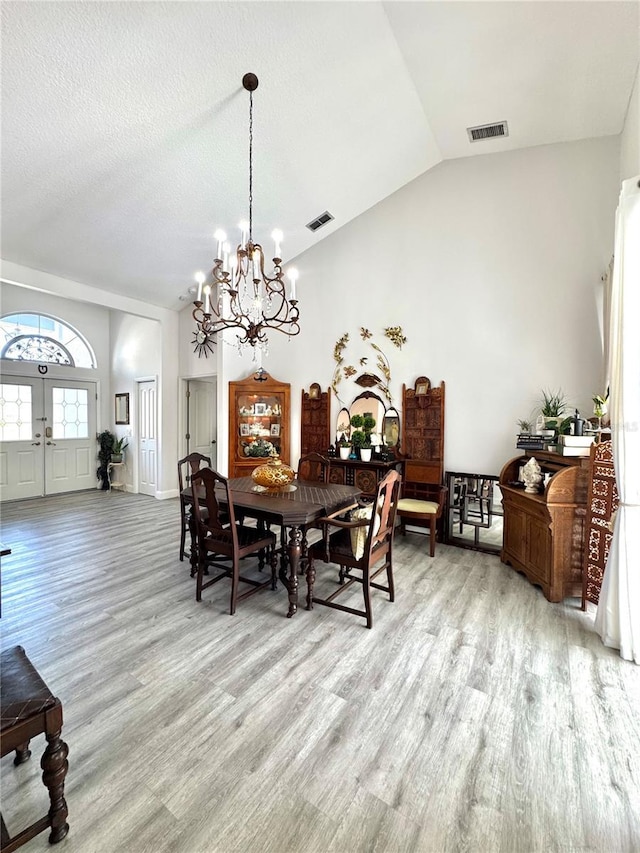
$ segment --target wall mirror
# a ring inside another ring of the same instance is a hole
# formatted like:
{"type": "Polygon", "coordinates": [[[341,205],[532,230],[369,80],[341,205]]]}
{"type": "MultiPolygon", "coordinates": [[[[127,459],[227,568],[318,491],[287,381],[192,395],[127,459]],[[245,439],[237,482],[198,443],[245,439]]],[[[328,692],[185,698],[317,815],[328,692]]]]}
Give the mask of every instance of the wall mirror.
{"type": "Polygon", "coordinates": [[[349,411],[345,406],[339,411],[336,423],[336,438],[337,442],[343,435],[348,439],[349,438],[351,429],[350,424],[350,416],[349,411]]]}
{"type": "Polygon", "coordinates": [[[446,528],[446,543],[457,546],[492,553],[500,553],[503,541],[503,518],[502,497],[498,484],[499,476],[450,472],[446,472],[446,484],[448,488],[448,506],[445,520],[446,528]]]}
{"type": "Polygon", "coordinates": [[[390,407],[385,413],[383,421],[382,432],[384,443],[389,447],[397,447],[400,439],[400,419],[398,411],[394,407],[390,407]]]}
{"type": "Polygon", "coordinates": [[[362,415],[369,413],[375,420],[376,424],[373,432],[379,435],[383,427],[386,409],[382,399],[376,394],[370,391],[365,391],[354,399],[349,409],[349,419],[357,414],[362,415]]]}
{"type": "Polygon", "coordinates": [[[121,393],[115,395],[115,425],[129,425],[129,393],[121,393]]]}

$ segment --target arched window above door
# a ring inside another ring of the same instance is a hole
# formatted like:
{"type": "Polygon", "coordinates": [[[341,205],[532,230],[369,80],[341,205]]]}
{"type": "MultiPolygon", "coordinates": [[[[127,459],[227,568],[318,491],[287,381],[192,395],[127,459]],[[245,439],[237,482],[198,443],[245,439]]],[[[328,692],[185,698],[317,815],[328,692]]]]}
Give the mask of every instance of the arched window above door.
{"type": "Polygon", "coordinates": [[[96,363],[94,352],[86,340],[77,330],[60,320],[46,315],[27,313],[6,315],[0,319],[0,331],[3,341],[0,357],[4,359],[32,361],[95,369],[96,363]]]}

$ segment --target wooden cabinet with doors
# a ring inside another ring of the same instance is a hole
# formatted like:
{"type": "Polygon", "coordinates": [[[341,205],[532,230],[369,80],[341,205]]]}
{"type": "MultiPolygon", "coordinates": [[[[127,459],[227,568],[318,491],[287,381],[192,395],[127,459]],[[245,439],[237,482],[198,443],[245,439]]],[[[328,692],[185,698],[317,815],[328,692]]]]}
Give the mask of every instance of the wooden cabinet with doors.
{"type": "Polygon", "coordinates": [[[541,451],[530,451],[507,462],[501,471],[499,483],[503,496],[504,518],[504,532],[501,560],[525,575],[530,582],[540,587],[548,601],[558,602],[569,596],[580,596],[582,589],[582,573],[589,462],[588,458],[568,457],[541,451]],[[548,481],[541,492],[527,493],[519,479],[520,468],[534,455],[548,481]]]}
{"type": "Polygon", "coordinates": [[[289,464],[290,444],[290,384],[274,379],[261,369],[242,380],[229,383],[229,477],[240,477],[249,476],[255,467],[269,460],[271,448],[275,449],[283,462],[289,464]]]}

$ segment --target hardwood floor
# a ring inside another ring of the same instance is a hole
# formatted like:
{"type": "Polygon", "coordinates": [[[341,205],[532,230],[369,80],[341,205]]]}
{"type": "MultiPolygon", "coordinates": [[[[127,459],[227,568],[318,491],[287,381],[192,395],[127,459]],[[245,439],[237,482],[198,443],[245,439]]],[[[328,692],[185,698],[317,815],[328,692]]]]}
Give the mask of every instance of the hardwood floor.
{"type": "MultiPolygon", "coordinates": [[[[234,618],[227,614],[229,586],[218,583],[198,605],[188,563],[179,563],[179,501],[97,491],[3,505],[1,538],[14,552],[2,561],[2,646],[21,644],[63,705],[70,766],[66,788],[71,833],[56,849],[70,853],[211,853],[281,851],[348,853],[392,851],[528,853],[546,851],[625,853],[640,850],[640,669],[603,646],[574,598],[556,605],[492,555],[438,545],[435,559],[429,559],[427,538],[410,534],[396,539],[396,602],[374,593],[374,628],[367,631],[363,620],[322,607],[287,620],[285,590],[265,591],[241,603],[234,618]]],[[[30,763],[13,768],[11,755],[2,760],[2,811],[12,831],[48,810],[37,757],[45,747],[39,737],[30,763]]],[[[334,584],[336,574],[319,564],[317,585],[322,590],[334,584]]],[[[43,833],[22,848],[27,853],[51,849],[43,833]]]]}

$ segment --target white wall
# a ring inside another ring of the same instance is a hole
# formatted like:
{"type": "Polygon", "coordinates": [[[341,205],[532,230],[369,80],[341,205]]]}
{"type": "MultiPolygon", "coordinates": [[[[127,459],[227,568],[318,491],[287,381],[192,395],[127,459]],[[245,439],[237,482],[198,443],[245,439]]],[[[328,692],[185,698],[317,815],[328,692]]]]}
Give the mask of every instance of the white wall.
{"type": "MultiPolygon", "coordinates": [[[[423,373],[435,383],[446,381],[445,469],[498,474],[503,463],[515,454],[516,420],[527,417],[536,405],[542,388],[563,389],[584,415],[591,415],[591,395],[602,391],[603,375],[599,323],[600,277],[611,258],[618,187],[619,139],[608,138],[540,147],[442,163],[297,258],[302,331],[296,339],[284,340],[274,333],[265,366],[275,377],[292,383],[292,458],[298,455],[300,390],[314,381],[327,388],[334,371],[333,348],[339,337],[348,331],[354,344],[347,352],[349,363],[372,353],[357,335],[361,325],[369,328],[380,345],[384,326],[402,325],[408,341],[401,351],[382,345],[391,362],[393,395],[399,406],[402,382],[410,385],[423,373]]],[[[349,402],[359,390],[354,384],[343,396],[349,402]]]]}
{"type": "Polygon", "coordinates": [[[115,425],[113,429],[118,438],[128,436],[128,446],[124,457],[126,465],[125,474],[127,487],[133,490],[137,488],[138,463],[137,402],[137,380],[156,378],[161,364],[161,327],[158,321],[119,312],[111,311],[112,350],[111,355],[111,393],[129,393],[130,407],[129,426],[115,425]]]}
{"type": "Polygon", "coordinates": [[[626,116],[625,123],[621,136],[620,173],[620,183],[626,179],[640,175],[640,72],[637,72],[635,81],[626,116]]]}

